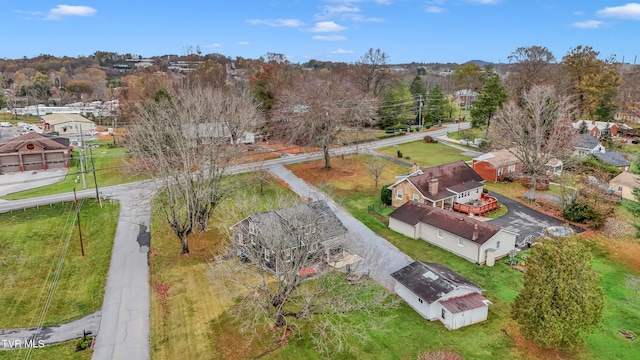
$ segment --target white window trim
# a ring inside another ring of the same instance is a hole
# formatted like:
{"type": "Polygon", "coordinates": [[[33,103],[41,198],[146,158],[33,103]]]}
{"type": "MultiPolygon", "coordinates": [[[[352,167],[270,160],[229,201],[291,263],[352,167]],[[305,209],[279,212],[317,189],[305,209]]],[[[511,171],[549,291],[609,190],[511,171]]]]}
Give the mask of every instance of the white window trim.
{"type": "Polygon", "coordinates": [[[403,191],[400,189],[399,188],[396,192],[396,199],[398,200],[402,200],[403,198],[403,191]]]}
{"type": "Polygon", "coordinates": [[[413,201],[418,202],[419,200],[419,195],[417,194],[413,194],[412,199],[413,201]]]}

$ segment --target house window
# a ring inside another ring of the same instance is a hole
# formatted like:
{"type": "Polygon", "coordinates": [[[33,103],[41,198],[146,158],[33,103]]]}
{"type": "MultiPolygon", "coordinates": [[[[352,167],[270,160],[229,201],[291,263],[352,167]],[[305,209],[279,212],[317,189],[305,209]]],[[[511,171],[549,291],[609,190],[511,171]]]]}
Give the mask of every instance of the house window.
{"type": "Polygon", "coordinates": [[[443,231],[440,229],[437,230],[437,235],[439,238],[443,238],[443,231]]]}
{"type": "Polygon", "coordinates": [[[445,319],[445,310],[443,307],[441,314],[442,319],[445,319]]]}
{"type": "Polygon", "coordinates": [[[515,164],[511,165],[509,165],[508,168],[508,173],[516,172],[515,171],[515,164]]]}
{"type": "Polygon", "coordinates": [[[480,193],[479,192],[479,189],[476,189],[476,194],[480,193]]]}
{"type": "Polygon", "coordinates": [[[458,238],[458,244],[459,246],[463,246],[463,239],[459,237],[458,238]]]}
{"type": "Polygon", "coordinates": [[[418,298],[419,303],[421,303],[422,305],[423,301],[421,298],[420,298],[418,298]]]}
{"type": "Polygon", "coordinates": [[[242,233],[237,233],[237,239],[239,244],[244,244],[244,237],[242,233]]]}
{"type": "Polygon", "coordinates": [[[496,248],[500,248],[500,245],[501,241],[497,241],[496,244],[496,248]]]}
{"type": "Polygon", "coordinates": [[[498,168],[497,171],[497,176],[501,176],[503,171],[502,172],[502,168],[498,168]]]}
{"type": "Polygon", "coordinates": [[[396,199],[398,200],[402,200],[403,198],[403,194],[402,190],[397,190],[397,192],[396,199]]]}
{"type": "Polygon", "coordinates": [[[266,262],[270,262],[270,251],[266,249],[265,248],[264,255],[264,259],[266,262]]]}
{"type": "Polygon", "coordinates": [[[622,186],[619,186],[618,189],[619,192],[623,191],[622,190],[622,186]]]}
{"type": "Polygon", "coordinates": [[[256,235],[256,228],[255,223],[251,222],[249,222],[249,234],[252,235],[256,235]]]}
{"type": "Polygon", "coordinates": [[[419,198],[418,194],[413,194],[413,198],[412,200],[416,202],[420,201],[419,200],[419,198]]]}

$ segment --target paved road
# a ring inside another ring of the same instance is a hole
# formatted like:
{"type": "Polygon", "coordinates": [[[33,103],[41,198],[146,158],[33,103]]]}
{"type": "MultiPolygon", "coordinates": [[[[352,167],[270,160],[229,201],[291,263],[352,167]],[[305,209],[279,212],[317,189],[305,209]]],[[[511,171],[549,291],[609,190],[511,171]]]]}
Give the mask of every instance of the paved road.
{"type": "MultiPolygon", "coordinates": [[[[121,212],[117,228],[102,310],[102,316],[96,339],[94,359],[130,359],[143,360],[149,358],[149,291],[147,253],[140,252],[140,247],[137,241],[142,226],[150,225],[150,201],[154,192],[155,186],[152,180],[100,188],[101,196],[114,198],[120,201],[121,212]]],[[[354,236],[353,250],[365,258],[367,268],[358,270],[370,270],[370,275],[388,288],[392,289],[393,281],[389,275],[412,261],[408,257],[330,201],[337,215],[354,236]]],[[[271,169],[276,175],[280,174],[298,194],[316,199],[326,198],[322,193],[314,189],[285,169],[283,165],[320,159],[324,156],[320,151],[309,154],[300,154],[258,163],[238,165],[229,169],[228,174],[254,171],[260,169],[271,169]]],[[[331,150],[331,156],[370,151],[374,149],[422,139],[426,133],[412,133],[405,135],[381,140],[371,143],[342,147],[331,150]]],[[[4,212],[54,203],[73,200],[73,193],[68,193],[15,201],[0,201],[0,212],[4,212]]],[[[95,189],[77,191],[78,198],[87,198],[95,196],[95,189]]],[[[440,136],[451,130],[453,124],[427,134],[434,136],[440,136]]],[[[67,334],[65,338],[57,341],[64,341],[80,337],[73,334],[67,334]]],[[[469,123],[464,123],[461,128],[469,128],[469,123]]]]}
{"type": "Polygon", "coordinates": [[[125,192],[110,192],[110,188],[105,190],[105,195],[110,196],[120,201],[120,214],[116,231],[112,256],[102,309],[102,319],[94,348],[93,359],[101,360],[116,359],[149,359],[149,351],[150,335],[149,331],[150,295],[148,277],[148,248],[141,247],[137,240],[140,234],[148,231],[150,223],[151,207],[150,203],[154,193],[154,188],[150,186],[145,188],[134,188],[125,192]]]}
{"type": "Polygon", "coordinates": [[[101,319],[101,311],[70,322],[52,326],[48,326],[40,328],[28,328],[0,330],[0,349],[5,349],[9,348],[20,347],[16,341],[18,339],[22,345],[26,340],[34,340],[37,344],[41,339],[45,345],[66,341],[82,337],[84,335],[83,331],[90,331],[94,334],[98,332],[101,319]]]}
{"type": "Polygon", "coordinates": [[[411,263],[413,260],[383,238],[379,236],[340,207],[331,199],[317,189],[296,176],[290,171],[282,166],[274,166],[268,171],[286,183],[295,193],[304,198],[309,198],[313,200],[324,200],[328,202],[331,208],[349,231],[351,236],[347,250],[360,256],[364,259],[355,271],[369,273],[370,276],[392,291],[394,282],[390,274],[411,263]]]}

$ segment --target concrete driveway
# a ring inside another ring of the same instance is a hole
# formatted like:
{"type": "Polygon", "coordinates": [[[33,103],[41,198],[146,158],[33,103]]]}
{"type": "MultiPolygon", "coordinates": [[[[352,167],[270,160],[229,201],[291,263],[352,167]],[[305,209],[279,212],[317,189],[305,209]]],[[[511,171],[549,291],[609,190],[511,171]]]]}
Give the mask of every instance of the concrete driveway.
{"type": "MultiPolygon", "coordinates": [[[[516,242],[522,241],[525,238],[530,235],[538,236],[547,228],[551,226],[562,226],[567,224],[563,221],[530,208],[518,202],[498,194],[491,192],[489,194],[496,197],[500,203],[504,204],[508,209],[507,214],[496,219],[489,220],[488,222],[519,234],[517,238],[516,242]]],[[[571,226],[575,231],[579,233],[585,230],[575,226],[571,226]]]]}
{"type": "Polygon", "coordinates": [[[3,196],[12,193],[39,187],[56,183],[64,180],[70,169],[64,168],[62,169],[52,169],[46,170],[17,172],[0,174],[0,196],[3,196]]]}

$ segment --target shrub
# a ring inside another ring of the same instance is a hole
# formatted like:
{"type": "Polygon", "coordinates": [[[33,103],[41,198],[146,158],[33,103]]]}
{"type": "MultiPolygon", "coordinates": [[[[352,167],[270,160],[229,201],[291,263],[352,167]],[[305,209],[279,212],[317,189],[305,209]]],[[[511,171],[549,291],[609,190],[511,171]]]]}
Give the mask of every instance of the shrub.
{"type": "Polygon", "coordinates": [[[391,184],[384,186],[381,189],[381,202],[386,205],[391,205],[392,203],[392,190],[388,189],[388,188],[391,184]]]}
{"type": "Polygon", "coordinates": [[[594,222],[598,221],[598,215],[588,204],[580,202],[574,200],[568,205],[563,209],[563,217],[568,220],[579,223],[594,222]]]}
{"type": "Polygon", "coordinates": [[[437,143],[438,141],[431,136],[427,135],[428,136],[424,136],[423,140],[427,143],[437,143]]]}
{"type": "Polygon", "coordinates": [[[408,160],[410,160],[410,156],[405,156],[404,158],[408,160]]]}
{"type": "Polygon", "coordinates": [[[403,153],[399,150],[397,152],[397,156],[398,158],[402,158],[403,157],[403,153]]]}

